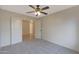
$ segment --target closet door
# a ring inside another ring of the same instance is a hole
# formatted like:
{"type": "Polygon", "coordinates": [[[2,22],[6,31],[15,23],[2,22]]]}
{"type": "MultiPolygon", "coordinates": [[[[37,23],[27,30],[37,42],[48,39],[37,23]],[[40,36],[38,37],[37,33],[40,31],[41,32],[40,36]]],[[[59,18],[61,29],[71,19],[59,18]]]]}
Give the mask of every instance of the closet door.
{"type": "Polygon", "coordinates": [[[12,29],[11,33],[12,31],[12,35],[11,38],[12,36],[11,42],[12,44],[16,44],[17,43],[22,42],[22,22],[20,17],[17,17],[15,16],[11,18],[11,23],[12,29]]]}
{"type": "Polygon", "coordinates": [[[42,31],[40,30],[42,30],[41,26],[42,28],[41,24],[41,20],[36,20],[35,23],[35,38],[38,39],[42,39],[42,34],[41,36],[42,31]]]}

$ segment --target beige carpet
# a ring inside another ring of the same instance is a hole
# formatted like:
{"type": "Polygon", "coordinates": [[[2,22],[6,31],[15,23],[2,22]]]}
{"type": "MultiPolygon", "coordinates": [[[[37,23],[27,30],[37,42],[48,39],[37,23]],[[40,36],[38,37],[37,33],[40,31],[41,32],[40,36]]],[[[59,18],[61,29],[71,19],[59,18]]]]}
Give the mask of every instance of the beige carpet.
{"type": "Polygon", "coordinates": [[[57,45],[53,43],[51,43],[47,41],[38,39],[38,40],[29,41],[23,42],[10,46],[4,47],[0,49],[0,54],[77,54],[78,52],[72,50],[61,46],[57,45]]]}

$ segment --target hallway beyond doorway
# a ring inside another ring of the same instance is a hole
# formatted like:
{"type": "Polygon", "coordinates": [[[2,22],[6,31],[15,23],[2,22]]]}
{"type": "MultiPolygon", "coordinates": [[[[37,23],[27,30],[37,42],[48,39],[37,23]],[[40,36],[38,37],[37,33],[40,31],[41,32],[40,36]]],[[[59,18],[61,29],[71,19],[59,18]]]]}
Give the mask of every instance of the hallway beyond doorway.
{"type": "Polygon", "coordinates": [[[23,20],[22,23],[22,33],[23,41],[30,40],[34,39],[35,34],[35,30],[34,27],[35,29],[34,21],[32,20],[23,20]]]}

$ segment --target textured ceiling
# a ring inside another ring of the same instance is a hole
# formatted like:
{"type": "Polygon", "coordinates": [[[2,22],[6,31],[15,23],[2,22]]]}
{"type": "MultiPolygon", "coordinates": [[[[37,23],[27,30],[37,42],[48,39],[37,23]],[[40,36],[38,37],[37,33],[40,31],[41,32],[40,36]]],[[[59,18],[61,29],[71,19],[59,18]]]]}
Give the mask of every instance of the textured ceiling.
{"type": "MultiPolygon", "coordinates": [[[[18,13],[23,14],[29,16],[36,17],[34,18],[39,18],[44,16],[46,16],[42,14],[39,16],[35,16],[35,14],[33,13],[29,13],[29,14],[25,12],[32,11],[33,9],[27,5],[0,5],[0,8],[6,10],[18,13]]],[[[50,8],[46,10],[43,10],[49,14],[47,15],[57,12],[70,8],[74,6],[75,5],[41,5],[40,8],[42,8],[46,6],[49,6],[50,8]]]]}

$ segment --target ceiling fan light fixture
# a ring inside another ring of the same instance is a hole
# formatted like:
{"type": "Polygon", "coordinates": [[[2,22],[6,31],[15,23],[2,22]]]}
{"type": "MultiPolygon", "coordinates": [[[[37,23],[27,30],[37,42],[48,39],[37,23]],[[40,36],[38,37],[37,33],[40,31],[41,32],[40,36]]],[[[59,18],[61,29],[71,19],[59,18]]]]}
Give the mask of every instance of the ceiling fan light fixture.
{"type": "Polygon", "coordinates": [[[40,12],[38,10],[37,14],[40,15],[40,12]]]}
{"type": "Polygon", "coordinates": [[[40,5],[36,5],[36,7],[32,6],[34,5],[29,5],[29,8],[30,6],[33,10],[34,8],[34,11],[30,11],[26,13],[34,13],[36,17],[37,16],[40,16],[42,14],[47,15],[49,13],[47,13],[42,10],[46,10],[50,8],[48,6],[41,8],[40,9],[40,5]]]}
{"type": "Polygon", "coordinates": [[[40,13],[38,10],[36,13],[35,11],[35,15],[38,15],[39,17],[40,13]]]}

